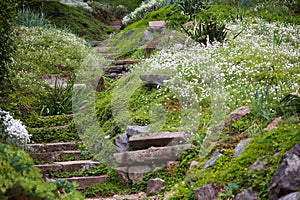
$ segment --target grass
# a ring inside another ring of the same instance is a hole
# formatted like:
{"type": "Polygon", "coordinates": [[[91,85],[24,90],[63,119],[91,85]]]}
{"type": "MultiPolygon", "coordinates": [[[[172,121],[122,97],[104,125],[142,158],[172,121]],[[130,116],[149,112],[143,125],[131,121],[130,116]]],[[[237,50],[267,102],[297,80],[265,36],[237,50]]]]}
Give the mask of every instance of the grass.
{"type": "Polygon", "coordinates": [[[103,13],[103,16],[97,12],[95,13],[89,11],[85,11],[85,10],[81,8],[64,5],[56,1],[45,1],[41,2],[37,0],[34,0],[27,4],[33,11],[40,12],[44,13],[45,21],[49,24],[58,28],[63,29],[69,29],[73,33],[88,40],[104,40],[112,31],[108,24],[111,18],[107,17],[108,14],[104,11],[100,12],[103,13]]]}

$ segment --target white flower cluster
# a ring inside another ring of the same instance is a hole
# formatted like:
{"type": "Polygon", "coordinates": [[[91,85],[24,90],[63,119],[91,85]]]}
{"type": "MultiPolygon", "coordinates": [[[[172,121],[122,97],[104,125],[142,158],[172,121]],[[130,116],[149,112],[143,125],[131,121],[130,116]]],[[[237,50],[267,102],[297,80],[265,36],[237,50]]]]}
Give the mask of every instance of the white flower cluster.
{"type": "Polygon", "coordinates": [[[0,109],[0,125],[1,131],[0,133],[2,138],[7,142],[22,148],[26,144],[29,142],[30,142],[30,138],[31,136],[26,129],[26,128],[22,123],[20,120],[17,120],[12,117],[9,113],[0,109]]]}
{"type": "Polygon", "coordinates": [[[156,9],[160,7],[163,1],[164,0],[146,0],[148,1],[143,1],[139,7],[138,7],[132,12],[127,15],[122,19],[122,23],[124,24],[128,24],[132,22],[142,18],[145,14],[151,10],[151,9],[156,8],[156,9]]]}
{"type": "MultiPolygon", "coordinates": [[[[300,27],[291,25],[272,23],[268,23],[260,19],[247,19],[243,21],[229,23],[228,28],[232,31],[226,44],[216,43],[208,47],[198,46],[192,48],[171,50],[163,50],[159,53],[151,58],[146,60],[135,69],[144,74],[164,73],[170,76],[165,88],[175,94],[175,97],[179,99],[182,108],[195,107],[196,103],[200,105],[200,108],[210,106],[212,111],[217,112],[212,114],[217,118],[225,116],[228,111],[234,109],[239,106],[251,104],[255,99],[255,95],[258,91],[259,98],[270,99],[277,102],[284,97],[285,94],[293,92],[299,92],[299,78],[295,75],[300,74],[300,51],[299,46],[300,42],[300,27]],[[233,40],[231,39],[242,30],[244,31],[233,40]]],[[[197,123],[193,118],[194,113],[192,113],[189,123],[197,123]]],[[[162,87],[161,96],[167,93],[162,87]]]]}
{"type": "Polygon", "coordinates": [[[87,10],[91,11],[93,10],[92,7],[89,6],[88,3],[87,3],[82,0],[61,0],[60,3],[64,4],[69,6],[80,7],[87,10]]]}

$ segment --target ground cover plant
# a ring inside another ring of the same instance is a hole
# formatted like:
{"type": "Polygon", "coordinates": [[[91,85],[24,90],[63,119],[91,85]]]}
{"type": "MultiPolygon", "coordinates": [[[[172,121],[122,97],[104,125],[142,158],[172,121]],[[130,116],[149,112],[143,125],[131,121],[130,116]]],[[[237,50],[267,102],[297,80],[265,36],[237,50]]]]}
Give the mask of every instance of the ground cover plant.
{"type": "MultiPolygon", "coordinates": [[[[203,171],[199,168],[193,171],[176,190],[176,194],[170,199],[189,199],[193,197],[193,189],[208,183],[214,183],[225,190],[219,194],[221,199],[232,195],[243,189],[250,189],[256,191],[262,199],[267,199],[266,188],[271,177],[279,162],[279,156],[269,160],[269,168],[265,171],[252,174],[245,171],[262,153],[253,153],[259,144],[265,144],[268,138],[272,138],[273,143],[265,147],[267,157],[279,151],[283,153],[299,141],[298,133],[298,124],[291,119],[299,117],[282,114],[280,107],[285,96],[289,100],[290,104],[297,103],[297,96],[290,96],[291,93],[299,94],[299,26],[291,24],[277,23],[270,23],[259,18],[245,18],[227,23],[228,34],[226,43],[213,42],[206,46],[200,44],[188,48],[163,50],[133,67],[132,72],[119,80],[106,91],[105,102],[101,94],[97,100],[96,109],[100,122],[104,123],[103,127],[121,124],[149,125],[156,130],[181,130],[190,131],[195,134],[194,141],[198,148],[198,155],[193,158],[199,160],[204,164],[213,150],[219,148],[226,156],[218,161],[216,166],[211,169],[203,171]],[[237,122],[229,129],[221,133],[217,132],[209,137],[206,136],[207,130],[221,123],[229,112],[240,106],[249,105],[253,113],[245,121],[237,122]],[[140,74],[152,74],[163,73],[169,75],[170,79],[166,83],[164,87],[150,88],[143,86],[139,80],[140,74]],[[233,149],[239,140],[251,136],[256,138],[245,155],[235,161],[232,157],[233,149]],[[294,127],[290,129],[282,128],[263,134],[263,129],[273,118],[282,115],[288,122],[282,127],[294,127]],[[220,142],[216,145],[205,150],[206,145],[215,140],[220,142]],[[212,174],[217,171],[222,178],[218,179],[212,174]],[[281,139],[289,133],[288,141],[281,139]],[[107,103],[111,94],[111,105],[107,103]],[[249,154],[257,156],[248,159],[249,154]],[[195,186],[191,186],[192,182],[196,182],[195,186]],[[249,182],[243,182],[246,178],[249,182]],[[249,185],[254,182],[254,186],[249,185]]],[[[171,178],[163,172],[158,174],[152,173],[150,177],[162,177],[167,180],[171,178]]],[[[105,132],[114,138],[116,133],[112,135],[109,131],[105,132]]],[[[133,186],[139,188],[143,188],[144,181],[141,186],[133,186]]],[[[298,111],[291,106],[295,114],[298,111]]],[[[184,175],[175,180],[179,181],[184,175]]]]}

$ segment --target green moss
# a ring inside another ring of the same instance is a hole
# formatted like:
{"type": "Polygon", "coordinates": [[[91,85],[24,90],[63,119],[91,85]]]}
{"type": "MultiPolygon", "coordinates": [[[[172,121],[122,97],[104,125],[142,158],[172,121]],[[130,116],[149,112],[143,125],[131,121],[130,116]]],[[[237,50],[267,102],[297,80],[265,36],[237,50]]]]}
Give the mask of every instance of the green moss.
{"type": "MultiPolygon", "coordinates": [[[[253,140],[251,140],[248,146],[241,156],[233,159],[233,145],[231,149],[223,150],[223,156],[217,159],[217,162],[211,167],[204,170],[198,169],[193,169],[187,177],[185,183],[180,185],[176,192],[174,199],[180,197],[187,200],[187,196],[182,196],[182,190],[191,190],[204,185],[212,183],[221,187],[231,183],[239,185],[240,189],[247,189],[255,191],[259,195],[261,199],[268,199],[266,191],[271,178],[279,163],[281,156],[289,149],[300,141],[298,133],[300,126],[296,120],[290,118],[286,124],[279,125],[277,129],[265,132],[258,132],[255,136],[253,140]],[[261,171],[251,172],[248,171],[249,167],[262,156],[265,156],[264,162],[267,167],[261,171]],[[195,181],[197,182],[193,187],[189,187],[190,182],[195,181]],[[277,152],[279,155],[274,156],[277,152]]],[[[201,161],[201,162],[208,158],[208,157],[201,161]]]]}
{"type": "Polygon", "coordinates": [[[107,37],[108,33],[112,32],[111,28],[98,19],[92,12],[86,11],[80,8],[72,6],[68,6],[60,3],[56,1],[44,1],[37,0],[30,2],[29,6],[37,10],[41,10],[45,15],[46,20],[50,22],[50,24],[54,25],[59,28],[63,29],[67,29],[81,37],[83,37],[88,40],[103,40],[107,37]]]}
{"type": "Polygon", "coordinates": [[[31,135],[32,135],[31,140],[37,143],[43,143],[58,142],[63,141],[65,142],[78,141],[81,139],[80,138],[75,127],[75,125],[73,121],[67,128],[68,129],[62,129],[53,127],[35,128],[36,129],[29,128],[28,130],[31,135]]]}
{"type": "Polygon", "coordinates": [[[179,7],[175,5],[171,5],[170,7],[165,8],[161,8],[157,10],[146,14],[146,16],[142,19],[128,26],[124,29],[126,31],[135,29],[140,28],[147,28],[150,21],[159,21],[163,20],[167,22],[169,24],[168,28],[173,28],[182,24],[186,22],[188,18],[188,17],[184,15],[179,11],[179,7]]]}

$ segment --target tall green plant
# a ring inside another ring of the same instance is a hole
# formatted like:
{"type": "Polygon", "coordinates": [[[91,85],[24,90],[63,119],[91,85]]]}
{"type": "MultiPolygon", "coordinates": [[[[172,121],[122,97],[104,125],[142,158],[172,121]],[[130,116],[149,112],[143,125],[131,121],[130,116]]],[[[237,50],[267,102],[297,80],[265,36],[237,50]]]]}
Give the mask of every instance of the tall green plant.
{"type": "Polygon", "coordinates": [[[34,27],[39,26],[37,27],[42,27],[46,24],[45,21],[44,13],[42,12],[36,12],[32,10],[29,8],[23,8],[18,10],[17,16],[15,20],[16,20],[16,22],[19,26],[34,27]]]}
{"type": "Polygon", "coordinates": [[[74,78],[71,78],[71,79],[66,86],[62,83],[59,83],[58,79],[55,80],[55,83],[54,88],[52,88],[50,92],[47,96],[41,95],[40,96],[40,107],[41,107],[40,111],[40,115],[53,115],[66,114],[70,114],[72,111],[72,95],[74,82],[74,78]]]}
{"type": "Polygon", "coordinates": [[[202,20],[195,20],[191,25],[187,27],[181,26],[183,31],[191,38],[197,42],[201,44],[207,45],[215,41],[222,42],[224,42],[227,34],[227,30],[224,23],[220,22],[217,22],[210,19],[204,19],[202,20]]]}

